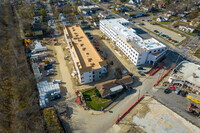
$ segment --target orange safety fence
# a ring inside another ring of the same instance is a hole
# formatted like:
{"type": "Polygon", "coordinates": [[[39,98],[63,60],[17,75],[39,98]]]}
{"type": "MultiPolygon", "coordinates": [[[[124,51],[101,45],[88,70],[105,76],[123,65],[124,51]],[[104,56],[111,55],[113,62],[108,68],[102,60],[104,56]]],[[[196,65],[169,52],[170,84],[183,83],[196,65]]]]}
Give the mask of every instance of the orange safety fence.
{"type": "Polygon", "coordinates": [[[144,96],[143,94],[134,104],[130,107],[119,117],[118,118],[115,122],[116,125],[129,111],[140,101],[141,101],[144,96]]]}

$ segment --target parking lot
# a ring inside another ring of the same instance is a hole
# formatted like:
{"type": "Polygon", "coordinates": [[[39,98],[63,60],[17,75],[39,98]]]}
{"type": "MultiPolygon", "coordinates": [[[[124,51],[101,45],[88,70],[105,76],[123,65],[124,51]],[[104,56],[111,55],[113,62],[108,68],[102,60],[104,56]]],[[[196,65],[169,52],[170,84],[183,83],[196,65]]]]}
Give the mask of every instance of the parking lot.
{"type": "Polygon", "coordinates": [[[160,88],[156,89],[152,89],[150,92],[150,93],[155,99],[159,99],[160,102],[177,113],[188,120],[195,124],[195,125],[200,126],[200,122],[199,118],[198,118],[187,112],[189,104],[193,102],[192,101],[188,99],[187,98],[180,95],[177,95],[173,90],[171,93],[167,94],[164,93],[165,88],[160,88]]]}
{"type": "Polygon", "coordinates": [[[145,24],[143,25],[142,26],[158,35],[166,40],[171,41],[173,43],[174,43],[173,40],[176,41],[178,42],[174,44],[176,44],[181,42],[185,39],[187,38],[177,33],[167,29],[161,27],[156,25],[154,25],[148,22],[142,22],[145,24]],[[158,32],[155,32],[156,31],[158,32]],[[167,36],[169,37],[166,37],[167,36]]]}
{"type": "Polygon", "coordinates": [[[87,34],[88,31],[93,37],[93,40],[91,38],[91,43],[95,45],[94,46],[102,57],[102,58],[106,57],[107,63],[110,64],[111,68],[110,72],[113,73],[116,68],[121,68],[122,71],[125,70],[132,73],[136,76],[142,76],[136,71],[137,67],[133,64],[131,64],[129,59],[124,55],[123,54],[121,51],[115,50],[112,44],[114,44],[109,40],[102,39],[106,36],[102,37],[103,35],[100,31],[99,29],[93,29],[91,30],[85,30],[84,32],[87,34]],[[95,41],[99,42],[95,44],[94,40],[95,41]],[[113,65],[111,65],[112,63],[113,61],[113,65]]]}

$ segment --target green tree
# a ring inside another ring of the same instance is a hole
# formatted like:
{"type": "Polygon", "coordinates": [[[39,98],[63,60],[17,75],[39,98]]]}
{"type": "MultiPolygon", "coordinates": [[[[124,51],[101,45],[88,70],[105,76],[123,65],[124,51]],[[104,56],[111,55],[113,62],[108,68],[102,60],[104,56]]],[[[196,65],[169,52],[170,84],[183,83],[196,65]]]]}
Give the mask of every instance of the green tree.
{"type": "Polygon", "coordinates": [[[164,2],[167,6],[168,5],[170,4],[170,0],[164,0],[164,2]]]}
{"type": "Polygon", "coordinates": [[[47,13],[45,9],[43,8],[39,10],[40,14],[44,17],[48,16],[47,15],[47,13]]]}

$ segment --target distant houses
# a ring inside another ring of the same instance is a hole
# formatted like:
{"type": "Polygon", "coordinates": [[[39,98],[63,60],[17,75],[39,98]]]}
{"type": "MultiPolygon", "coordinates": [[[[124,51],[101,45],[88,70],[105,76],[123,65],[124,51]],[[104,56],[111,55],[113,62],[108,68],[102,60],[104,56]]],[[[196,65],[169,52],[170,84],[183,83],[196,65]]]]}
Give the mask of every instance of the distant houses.
{"type": "Polygon", "coordinates": [[[190,32],[190,33],[194,32],[195,28],[194,26],[190,26],[189,24],[185,23],[180,23],[179,25],[179,29],[185,32],[190,32]]]}
{"type": "Polygon", "coordinates": [[[161,22],[165,22],[169,21],[169,17],[163,16],[159,16],[156,20],[156,21],[161,22]]]}
{"type": "Polygon", "coordinates": [[[200,16],[194,19],[190,22],[190,26],[199,27],[200,27],[200,16]]]}

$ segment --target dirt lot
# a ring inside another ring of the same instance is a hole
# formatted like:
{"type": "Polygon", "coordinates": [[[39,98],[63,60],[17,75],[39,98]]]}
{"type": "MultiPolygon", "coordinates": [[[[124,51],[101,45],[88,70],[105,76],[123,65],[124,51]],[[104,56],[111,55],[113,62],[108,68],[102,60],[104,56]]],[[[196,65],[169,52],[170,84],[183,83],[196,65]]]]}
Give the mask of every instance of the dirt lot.
{"type": "Polygon", "coordinates": [[[179,132],[183,133],[183,132],[187,133],[190,132],[195,133],[199,133],[200,129],[199,128],[183,118],[169,109],[154,99],[146,96],[139,104],[135,107],[120,121],[118,125],[114,125],[108,132],[115,132],[119,133],[130,132],[139,132],[158,133],[179,132]]]}

